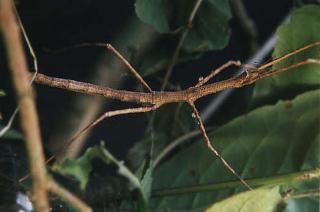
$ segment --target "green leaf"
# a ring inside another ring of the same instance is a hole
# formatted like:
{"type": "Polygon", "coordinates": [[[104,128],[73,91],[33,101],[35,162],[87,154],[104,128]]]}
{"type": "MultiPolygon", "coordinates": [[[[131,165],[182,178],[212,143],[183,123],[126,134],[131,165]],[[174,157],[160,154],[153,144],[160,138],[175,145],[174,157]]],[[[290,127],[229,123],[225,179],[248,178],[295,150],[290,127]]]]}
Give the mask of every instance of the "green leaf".
{"type": "Polygon", "coordinates": [[[61,164],[59,163],[53,164],[55,165],[51,168],[55,171],[65,175],[70,175],[76,178],[80,183],[80,187],[83,191],[84,190],[89,180],[89,176],[92,170],[91,160],[98,154],[96,148],[88,148],[84,154],[78,158],[74,159],[68,159],[64,160],[61,164]]]}
{"type": "Polygon", "coordinates": [[[151,195],[152,186],[153,178],[153,167],[151,167],[153,166],[149,167],[143,177],[143,178],[141,182],[142,188],[147,199],[149,199],[151,195]]]}
{"type": "MultiPolygon", "coordinates": [[[[320,159],[318,152],[320,134],[318,126],[320,125],[320,112],[319,108],[320,104],[320,90],[305,93],[290,101],[279,101],[276,105],[261,107],[233,120],[209,135],[214,146],[231,165],[244,178],[255,178],[273,176],[279,174],[285,174],[298,171],[312,167],[319,167],[320,159]]],[[[228,181],[237,179],[222,164],[207,147],[203,140],[201,140],[173,156],[171,159],[154,171],[154,189],[162,189],[185,186],[228,181]]],[[[154,209],[162,209],[169,208],[172,210],[181,210],[192,209],[201,211],[213,203],[229,197],[235,193],[240,191],[240,189],[232,190],[226,189],[219,191],[171,196],[153,199],[150,206],[154,209]]]]}
{"type": "Polygon", "coordinates": [[[171,31],[168,24],[167,13],[168,2],[163,0],[136,0],[135,6],[135,10],[138,17],[145,22],[151,25],[158,31],[162,33],[171,31]]]}
{"type": "MultiPolygon", "coordinates": [[[[200,52],[217,49],[221,49],[225,47],[229,40],[228,26],[228,22],[231,17],[231,13],[229,3],[227,0],[203,0],[193,22],[192,27],[187,36],[182,49],[189,52],[200,52]]],[[[191,12],[196,2],[193,0],[178,0],[174,1],[164,0],[136,0],[135,7],[136,14],[142,21],[151,25],[160,33],[168,33],[182,27],[186,27],[191,12]]]]}
{"type": "Polygon", "coordinates": [[[279,187],[272,188],[263,188],[245,192],[240,193],[215,204],[206,210],[206,212],[212,212],[216,211],[223,212],[254,211],[262,211],[266,212],[270,211],[271,212],[276,211],[279,203],[282,199],[279,191],[279,187]]]}
{"type": "MultiPolygon", "coordinates": [[[[320,5],[309,5],[293,11],[290,16],[290,23],[281,25],[278,29],[276,33],[278,37],[278,40],[273,53],[273,58],[278,58],[283,55],[306,45],[320,40],[320,35],[319,31],[320,27],[320,5]]],[[[266,101],[269,99],[278,99],[281,97],[291,97],[307,90],[313,89],[320,86],[320,66],[315,64],[311,65],[305,65],[257,82],[254,89],[253,96],[253,101],[266,101]]],[[[275,65],[271,68],[276,69],[281,68],[308,58],[316,58],[320,59],[320,46],[316,46],[295,55],[278,64],[275,65]]]]}
{"type": "Polygon", "coordinates": [[[87,149],[85,153],[80,157],[76,159],[67,159],[60,164],[56,164],[53,166],[53,170],[58,172],[64,174],[72,176],[80,182],[81,190],[85,188],[89,180],[89,176],[92,169],[92,159],[96,158],[101,159],[104,163],[109,164],[115,164],[118,168],[118,174],[126,178],[129,182],[129,188],[132,190],[137,189],[139,192],[139,196],[138,205],[139,211],[147,211],[148,205],[148,200],[145,194],[141,184],[138,178],[124,165],[123,161],[118,161],[108,150],[104,148],[103,143],[99,146],[91,147],[87,149]]]}

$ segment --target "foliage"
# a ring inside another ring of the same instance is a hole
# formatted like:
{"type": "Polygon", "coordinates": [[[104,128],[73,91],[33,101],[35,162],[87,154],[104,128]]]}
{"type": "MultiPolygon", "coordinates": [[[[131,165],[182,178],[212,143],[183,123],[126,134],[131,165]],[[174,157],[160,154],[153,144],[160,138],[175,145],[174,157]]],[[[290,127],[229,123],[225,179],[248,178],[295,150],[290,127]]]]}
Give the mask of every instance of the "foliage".
{"type": "MultiPolygon", "coordinates": [[[[172,37],[178,37],[171,34],[181,35],[185,30],[188,30],[188,18],[196,1],[191,0],[187,1],[181,0],[177,1],[159,0],[137,0],[135,4],[135,9],[138,17],[144,22],[148,23],[156,30],[161,33],[165,33],[166,37],[162,34],[163,38],[161,42],[152,47],[158,51],[146,55],[141,63],[138,67],[142,75],[147,76],[155,73],[167,67],[171,59],[176,41],[172,42],[172,37]]],[[[208,51],[222,49],[227,45],[230,37],[228,22],[231,17],[231,12],[229,4],[227,0],[204,0],[192,24],[192,27],[188,33],[182,47],[182,51],[177,63],[198,59],[201,54],[208,51]]]]}
{"type": "Polygon", "coordinates": [[[242,194],[235,195],[220,202],[215,204],[211,207],[206,210],[206,212],[210,212],[219,211],[223,212],[236,211],[260,211],[271,212],[276,210],[281,199],[281,195],[279,193],[279,186],[271,189],[265,188],[257,189],[253,191],[249,191],[241,193],[242,194]]]}
{"type": "Polygon", "coordinates": [[[103,143],[102,145],[89,148],[86,151],[82,156],[76,159],[68,159],[64,161],[64,162],[60,164],[56,164],[53,169],[63,174],[70,175],[76,178],[80,183],[81,188],[84,189],[86,186],[89,179],[89,176],[92,169],[91,161],[96,158],[101,159],[104,163],[109,164],[113,164],[117,166],[118,170],[118,174],[124,177],[128,180],[130,190],[138,189],[140,202],[138,209],[141,209],[138,211],[145,211],[147,207],[147,197],[145,192],[150,193],[149,189],[148,189],[151,176],[148,177],[149,173],[147,171],[146,175],[142,181],[142,183],[140,183],[139,179],[125,166],[123,161],[118,161],[108,150],[104,148],[103,143]]]}
{"type": "MultiPolygon", "coordinates": [[[[222,155],[246,179],[272,176],[285,173],[296,172],[302,169],[316,168],[319,164],[320,158],[313,150],[319,147],[319,130],[313,126],[318,126],[320,123],[318,118],[320,114],[318,109],[319,105],[320,91],[313,91],[298,96],[294,99],[289,101],[280,101],[275,105],[262,107],[248,113],[233,120],[215,131],[209,135],[215,146],[222,155]],[[292,129],[300,129],[293,132],[292,129]]],[[[179,187],[187,187],[188,185],[207,184],[212,184],[220,182],[229,181],[234,179],[233,175],[229,173],[219,160],[215,159],[213,154],[208,150],[202,139],[191,146],[178,153],[155,171],[154,178],[154,189],[161,189],[179,187]]],[[[214,202],[219,201],[233,194],[243,190],[243,187],[238,189],[225,190],[202,193],[187,194],[180,196],[172,196],[157,198],[152,201],[152,206],[156,208],[171,208],[177,210],[191,208],[200,210],[214,202]]]]}
{"type": "MultiPolygon", "coordinates": [[[[226,0],[220,0],[216,1],[212,0],[204,0],[203,4],[200,9],[192,25],[193,25],[183,45],[183,49],[189,52],[196,51],[205,51],[224,48],[229,40],[228,29],[228,22],[231,17],[231,13],[228,1],[226,0]]],[[[196,1],[187,1],[181,0],[173,2],[166,0],[137,0],[135,4],[136,12],[139,18],[143,21],[153,26],[158,31],[162,33],[168,33],[180,28],[187,27],[189,16],[196,1]]]]}
{"type": "MultiPolygon", "coordinates": [[[[320,6],[305,6],[300,9],[294,10],[292,13],[288,24],[284,24],[277,29],[278,40],[272,56],[274,59],[294,50],[302,47],[306,45],[320,40],[320,34],[315,32],[320,26],[320,6]]],[[[295,68],[295,70],[273,76],[257,83],[254,90],[253,97],[253,101],[261,101],[264,99],[269,99],[276,100],[277,98],[286,96],[289,97],[288,93],[293,93],[289,96],[296,95],[311,89],[319,88],[320,82],[319,80],[320,76],[320,72],[314,71],[313,70],[317,69],[317,65],[308,65],[300,68],[295,68]]],[[[316,45],[316,47],[302,52],[274,66],[273,69],[278,69],[308,58],[318,58],[320,54],[320,47],[316,45]]]]}

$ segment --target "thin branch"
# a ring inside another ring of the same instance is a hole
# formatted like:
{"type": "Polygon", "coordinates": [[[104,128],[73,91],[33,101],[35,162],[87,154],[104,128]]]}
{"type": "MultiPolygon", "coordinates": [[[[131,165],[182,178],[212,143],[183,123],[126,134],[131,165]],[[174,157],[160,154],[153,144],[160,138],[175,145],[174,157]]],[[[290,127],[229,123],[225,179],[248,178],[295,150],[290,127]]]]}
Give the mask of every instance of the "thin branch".
{"type": "Polygon", "coordinates": [[[38,66],[37,57],[33,48],[31,44],[30,40],[22,22],[19,14],[14,4],[13,3],[15,13],[17,18],[17,22],[18,22],[20,28],[26,43],[27,43],[28,49],[33,59],[33,65],[35,72],[34,70],[34,75],[31,80],[30,83],[31,85],[33,82],[35,77],[38,72],[38,66]]]}
{"type": "MultiPolygon", "coordinates": [[[[320,178],[320,169],[313,169],[315,170],[310,170],[293,173],[269,177],[265,177],[252,179],[246,179],[247,183],[254,187],[267,186],[273,186],[296,182],[301,182],[310,180],[320,178]]],[[[178,195],[190,193],[209,192],[224,189],[231,189],[237,187],[242,184],[238,181],[229,181],[227,182],[216,183],[208,184],[202,184],[198,185],[190,186],[179,187],[166,189],[156,190],[152,191],[152,197],[160,197],[172,195],[178,195]]]]}
{"type": "Polygon", "coordinates": [[[201,119],[200,115],[193,102],[188,102],[193,111],[193,114],[198,123],[200,130],[206,142],[207,146],[214,154],[224,165],[228,170],[240,180],[240,182],[250,190],[252,190],[252,189],[247,183],[232,167],[220,154],[213,146],[207,134],[204,126],[201,119]]]}
{"type": "Polygon", "coordinates": [[[175,65],[180,53],[180,49],[181,49],[185,39],[188,34],[189,30],[188,28],[186,29],[185,29],[181,36],[175,49],[171,60],[169,64],[165,75],[163,81],[161,88],[161,91],[165,90],[169,81],[169,77],[170,78],[172,74],[173,68],[175,65]]]}
{"type": "Polygon", "coordinates": [[[7,131],[8,133],[8,129],[9,131],[15,118],[17,113],[19,112],[19,107],[17,107],[14,111],[10,117],[10,118],[7,124],[1,129],[0,133],[0,137],[2,137],[7,131]]]}
{"type": "Polygon", "coordinates": [[[192,26],[193,21],[197,13],[202,2],[202,0],[197,0],[192,10],[188,19],[187,27],[182,34],[175,49],[171,60],[167,69],[166,74],[164,78],[163,83],[161,87],[161,91],[165,90],[166,86],[167,86],[168,82],[173,70],[173,68],[175,65],[180,53],[180,51],[187,36],[192,26]]]}
{"type": "Polygon", "coordinates": [[[7,55],[9,66],[17,95],[20,109],[20,121],[26,140],[26,144],[33,183],[33,198],[32,198],[36,211],[49,211],[49,206],[46,187],[46,171],[40,133],[36,108],[35,103],[32,97],[32,91],[28,79],[28,70],[23,48],[22,41],[18,24],[17,24],[15,15],[13,11],[12,0],[2,0],[0,8],[0,24],[4,42],[7,51],[7,55]]]}
{"type": "Polygon", "coordinates": [[[77,197],[72,194],[72,193],[65,189],[61,186],[52,180],[49,180],[47,184],[47,188],[51,193],[55,194],[61,198],[63,200],[71,205],[75,210],[83,212],[91,212],[93,211],[90,207],[77,197]]]}
{"type": "Polygon", "coordinates": [[[319,197],[320,195],[320,189],[312,189],[314,190],[300,191],[296,191],[290,190],[283,195],[283,199],[285,200],[292,199],[304,198],[313,197],[319,197]]]}

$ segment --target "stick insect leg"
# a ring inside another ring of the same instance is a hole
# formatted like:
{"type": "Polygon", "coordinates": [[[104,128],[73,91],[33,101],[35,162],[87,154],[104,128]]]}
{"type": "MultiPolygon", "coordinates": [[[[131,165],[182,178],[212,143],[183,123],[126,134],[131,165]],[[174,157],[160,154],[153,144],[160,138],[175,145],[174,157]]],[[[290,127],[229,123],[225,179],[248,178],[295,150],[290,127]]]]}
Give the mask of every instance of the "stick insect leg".
{"type": "MultiPolygon", "coordinates": [[[[118,110],[110,111],[106,112],[103,114],[98,118],[76,133],[63,147],[63,149],[65,149],[70,146],[82,135],[87,131],[105,119],[108,118],[121,115],[135,113],[139,113],[148,112],[156,109],[160,106],[156,105],[152,105],[154,106],[139,107],[135,108],[130,108],[118,110]]],[[[53,155],[46,160],[46,164],[47,164],[57,157],[54,155],[53,155]]],[[[29,177],[29,175],[27,175],[18,180],[21,182],[23,181],[29,177]]]]}
{"type": "Polygon", "coordinates": [[[274,70],[271,71],[261,70],[261,76],[260,74],[259,79],[265,78],[275,74],[277,74],[281,72],[287,71],[287,70],[299,67],[303,65],[312,64],[319,64],[320,66],[320,59],[306,59],[288,66],[274,70]]]}
{"type": "Polygon", "coordinates": [[[258,66],[258,70],[262,70],[266,69],[266,68],[278,63],[283,60],[288,58],[296,54],[305,50],[313,47],[316,46],[320,45],[320,41],[316,41],[316,42],[310,44],[302,47],[298,49],[292,51],[280,57],[275,59],[270,62],[260,66],[259,68],[258,66]]]}
{"type": "Polygon", "coordinates": [[[192,109],[196,119],[199,125],[200,131],[201,131],[204,138],[208,147],[224,165],[227,169],[233,173],[241,182],[242,184],[250,190],[252,190],[252,189],[246,182],[231,166],[220,154],[213,146],[211,143],[209,138],[207,134],[204,126],[199,113],[195,106],[193,102],[188,102],[188,103],[192,109]]]}
{"type": "Polygon", "coordinates": [[[241,62],[240,61],[236,61],[230,60],[232,61],[229,61],[224,64],[216,69],[212,70],[210,74],[204,78],[201,78],[199,81],[194,87],[199,87],[205,84],[206,83],[212,78],[227,68],[233,65],[236,66],[240,67],[241,66],[241,62]]]}
{"type": "Polygon", "coordinates": [[[110,44],[106,44],[106,47],[115,55],[126,65],[129,70],[140,83],[150,92],[152,92],[152,89],[150,87],[141,76],[133,67],[114,47],[110,44]]]}
{"type": "MultiPolygon", "coordinates": [[[[150,87],[141,76],[134,68],[125,58],[125,57],[121,55],[121,53],[114,48],[111,44],[107,43],[81,43],[83,44],[78,44],[71,47],[71,48],[88,47],[99,47],[106,48],[110,51],[123,62],[128,69],[137,80],[140,83],[150,92],[152,92],[152,90],[150,87]]],[[[63,49],[59,51],[63,51],[66,49],[63,49]]]]}
{"type": "Polygon", "coordinates": [[[118,110],[110,111],[106,112],[94,121],[78,132],[67,142],[66,147],[70,146],[75,141],[84,133],[88,130],[95,126],[102,121],[107,118],[114,117],[112,116],[117,116],[125,114],[138,113],[148,112],[156,109],[159,107],[155,105],[155,106],[144,107],[130,108],[118,110]]]}

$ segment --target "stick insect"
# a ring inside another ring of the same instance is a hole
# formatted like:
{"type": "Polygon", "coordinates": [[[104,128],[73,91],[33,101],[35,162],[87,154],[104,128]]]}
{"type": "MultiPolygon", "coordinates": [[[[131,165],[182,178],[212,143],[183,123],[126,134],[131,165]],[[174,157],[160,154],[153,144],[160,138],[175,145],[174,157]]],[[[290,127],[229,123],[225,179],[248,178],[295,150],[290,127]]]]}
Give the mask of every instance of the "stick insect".
{"type": "MultiPolygon", "coordinates": [[[[98,86],[93,84],[47,76],[43,74],[38,73],[35,78],[35,83],[42,84],[49,86],[92,95],[101,95],[107,98],[119,100],[125,102],[133,102],[141,104],[141,107],[130,108],[105,112],[98,118],[76,133],[67,143],[64,148],[69,147],[73,143],[83,134],[87,131],[92,128],[105,119],[116,116],[133,113],[143,113],[156,110],[166,104],[184,102],[189,105],[193,112],[193,116],[197,123],[208,148],[221,162],[247,189],[252,190],[251,186],[243,179],[221,155],[216,149],[210,140],[200,116],[199,112],[195,105],[197,100],[205,96],[230,88],[238,88],[252,84],[258,80],[307,64],[320,64],[320,59],[306,59],[282,68],[270,71],[272,66],[290,57],[313,47],[320,45],[320,41],[318,41],[302,47],[273,60],[258,67],[254,67],[250,65],[243,64],[239,61],[229,61],[217,68],[211,71],[207,76],[202,78],[193,86],[181,91],[169,92],[164,91],[160,92],[152,90],[148,84],[139,74],[134,68],[111,44],[97,43],[89,43],[77,45],[77,47],[91,46],[102,47],[111,51],[116,57],[120,59],[136,79],[146,90],[146,92],[137,92],[122,90],[116,90],[111,88],[98,86]],[[246,71],[241,74],[222,81],[211,83],[207,83],[214,77],[231,66],[244,68],[246,71]]],[[[53,160],[55,157],[54,155],[47,159],[47,163],[53,160]]],[[[25,180],[23,177],[20,181],[25,180]]]]}

